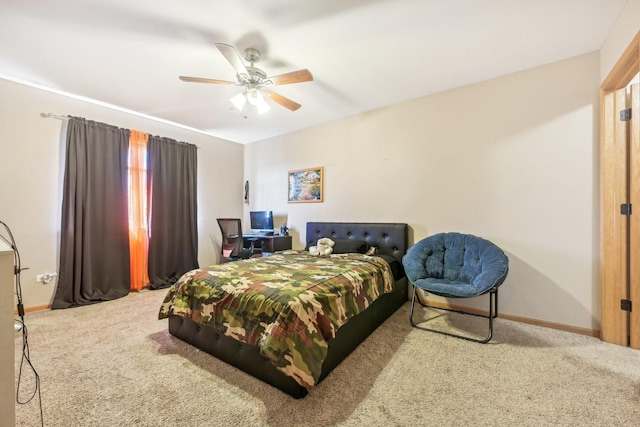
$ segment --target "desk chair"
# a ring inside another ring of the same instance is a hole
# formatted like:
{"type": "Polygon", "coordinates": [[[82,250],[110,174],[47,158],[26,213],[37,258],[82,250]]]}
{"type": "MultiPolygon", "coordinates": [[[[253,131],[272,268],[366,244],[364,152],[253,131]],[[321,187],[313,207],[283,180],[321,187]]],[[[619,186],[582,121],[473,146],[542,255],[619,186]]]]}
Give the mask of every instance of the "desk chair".
{"type": "Polygon", "coordinates": [[[256,247],[256,242],[260,239],[250,239],[250,248],[244,248],[244,242],[242,234],[242,229],[241,220],[238,218],[218,218],[217,221],[222,234],[221,256],[222,262],[236,261],[242,259],[247,259],[257,254],[261,253],[261,249],[256,247]]]}

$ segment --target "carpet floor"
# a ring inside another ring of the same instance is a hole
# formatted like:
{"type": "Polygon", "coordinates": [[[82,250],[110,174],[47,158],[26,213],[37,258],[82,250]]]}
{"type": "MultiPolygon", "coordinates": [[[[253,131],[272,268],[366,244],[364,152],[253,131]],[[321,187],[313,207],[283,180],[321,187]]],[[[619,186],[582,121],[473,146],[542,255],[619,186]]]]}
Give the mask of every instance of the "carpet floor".
{"type": "MultiPolygon", "coordinates": [[[[594,338],[497,318],[493,341],[484,345],[410,328],[408,320],[409,303],[404,305],[349,356],[307,397],[298,401],[168,334],[167,321],[156,319],[165,290],[133,293],[121,299],[83,307],[26,314],[31,361],[40,376],[44,426],[467,426],[640,426],[640,351],[608,344],[594,338]]],[[[446,328],[469,330],[480,327],[484,319],[420,308],[417,316],[446,328]]],[[[37,396],[28,404],[16,404],[16,426],[40,426],[40,413],[37,396]]],[[[33,393],[34,375],[24,368],[20,384],[20,400],[25,400],[33,393]]],[[[22,357],[22,335],[15,335],[16,373],[22,357]]]]}

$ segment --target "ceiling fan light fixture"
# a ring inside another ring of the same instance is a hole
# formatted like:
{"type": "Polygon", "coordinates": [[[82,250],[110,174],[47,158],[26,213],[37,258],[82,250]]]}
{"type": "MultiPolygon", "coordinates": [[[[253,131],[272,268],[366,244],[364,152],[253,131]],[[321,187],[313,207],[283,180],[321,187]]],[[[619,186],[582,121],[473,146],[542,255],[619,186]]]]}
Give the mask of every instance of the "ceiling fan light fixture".
{"type": "Polygon", "coordinates": [[[256,105],[258,112],[259,116],[260,115],[269,111],[271,108],[267,103],[262,96],[259,98],[259,102],[256,105]]]}
{"type": "MultiPolygon", "coordinates": [[[[264,96],[260,90],[254,87],[248,89],[245,93],[240,95],[242,97],[242,106],[244,106],[244,100],[249,101],[249,103],[258,109],[258,114],[264,114],[272,108],[267,103],[264,98],[264,96]]],[[[235,98],[239,95],[236,95],[235,98]]],[[[231,101],[233,101],[233,97],[231,101]]]]}
{"type": "Polygon", "coordinates": [[[263,101],[263,97],[262,93],[255,88],[251,88],[247,90],[246,95],[248,101],[251,105],[256,106],[261,102],[259,101],[263,101]]]}
{"type": "Polygon", "coordinates": [[[255,106],[258,108],[258,114],[263,114],[270,110],[271,108],[263,98],[259,104],[255,106]]]}
{"type": "Polygon", "coordinates": [[[222,43],[214,43],[218,49],[236,72],[237,83],[231,81],[197,77],[179,76],[182,81],[190,82],[231,85],[235,84],[244,88],[245,92],[237,95],[230,99],[234,107],[242,112],[247,101],[257,108],[259,115],[267,112],[271,108],[263,97],[267,96],[272,101],[292,111],[298,110],[301,105],[268,89],[273,86],[284,85],[313,81],[313,77],[307,68],[270,77],[262,70],[254,66],[260,60],[260,52],[254,48],[246,48],[245,53],[245,59],[251,64],[247,67],[242,58],[234,46],[222,43]]]}
{"type": "Polygon", "coordinates": [[[247,99],[243,93],[238,93],[238,94],[231,98],[230,101],[234,106],[236,108],[240,111],[242,111],[247,99]]]}

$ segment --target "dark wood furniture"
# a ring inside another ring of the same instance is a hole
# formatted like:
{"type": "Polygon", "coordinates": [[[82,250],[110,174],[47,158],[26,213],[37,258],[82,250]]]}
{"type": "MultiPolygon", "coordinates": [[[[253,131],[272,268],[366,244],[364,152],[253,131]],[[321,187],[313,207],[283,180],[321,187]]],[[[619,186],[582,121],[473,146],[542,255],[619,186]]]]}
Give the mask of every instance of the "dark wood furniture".
{"type": "Polygon", "coordinates": [[[273,235],[271,236],[256,234],[249,234],[247,235],[243,235],[244,245],[245,248],[249,248],[253,240],[254,242],[254,246],[262,248],[262,253],[272,253],[278,251],[287,250],[292,249],[292,236],[273,235]]]}

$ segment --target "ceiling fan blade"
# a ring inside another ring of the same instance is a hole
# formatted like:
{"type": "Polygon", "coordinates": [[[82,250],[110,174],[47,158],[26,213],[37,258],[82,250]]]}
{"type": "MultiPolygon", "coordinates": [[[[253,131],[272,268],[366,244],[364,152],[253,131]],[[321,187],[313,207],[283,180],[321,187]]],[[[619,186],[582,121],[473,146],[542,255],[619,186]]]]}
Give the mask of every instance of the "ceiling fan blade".
{"type": "Polygon", "coordinates": [[[304,82],[314,80],[312,75],[306,68],[301,70],[295,71],[271,77],[267,78],[272,81],[274,86],[277,85],[283,85],[304,82]]]}
{"type": "Polygon", "coordinates": [[[292,111],[295,111],[301,107],[301,105],[285,97],[267,89],[263,91],[264,95],[268,97],[275,102],[285,107],[292,111]]]}
{"type": "Polygon", "coordinates": [[[228,81],[224,80],[220,80],[204,78],[193,77],[183,76],[179,76],[180,80],[187,82],[203,83],[222,84],[232,84],[236,86],[237,82],[228,81]]]}
{"type": "Polygon", "coordinates": [[[235,47],[233,46],[221,43],[214,43],[220,51],[225,57],[232,66],[237,73],[241,75],[243,74],[248,75],[248,72],[244,63],[241,57],[235,47]]]}

